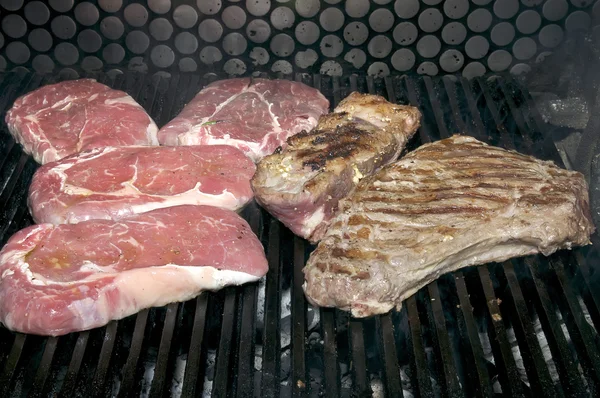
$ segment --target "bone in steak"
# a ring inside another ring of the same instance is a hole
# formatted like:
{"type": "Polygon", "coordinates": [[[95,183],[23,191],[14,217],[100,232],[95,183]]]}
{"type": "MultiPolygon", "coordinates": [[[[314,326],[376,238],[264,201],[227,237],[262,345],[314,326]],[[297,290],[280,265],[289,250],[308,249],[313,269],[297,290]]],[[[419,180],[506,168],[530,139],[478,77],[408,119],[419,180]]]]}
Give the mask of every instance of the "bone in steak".
{"type": "Polygon", "coordinates": [[[209,146],[155,147],[115,147],[90,150],[43,166],[36,171],[30,186],[28,202],[33,219],[38,223],[75,223],[90,219],[116,219],[161,208],[185,204],[208,205],[234,210],[241,208],[253,197],[250,180],[255,170],[255,164],[236,148],[224,145],[209,146]]]}
{"type": "Polygon", "coordinates": [[[286,149],[264,158],[257,165],[257,170],[251,182],[258,202],[297,235],[315,242],[321,239],[337,209],[338,201],[347,196],[364,176],[370,175],[383,166],[395,160],[419,126],[421,114],[416,107],[391,104],[382,97],[354,92],[343,100],[332,113],[321,117],[315,130],[298,134],[289,138],[286,149]]]}
{"type": "Polygon", "coordinates": [[[177,206],[133,216],[119,222],[100,220],[55,226],[51,224],[34,225],[17,232],[0,252],[0,320],[7,328],[19,332],[54,336],[99,327],[114,319],[120,319],[146,308],[191,299],[206,290],[216,290],[229,285],[237,285],[257,280],[266,274],[268,267],[262,245],[243,218],[231,211],[207,206],[177,206]]]}
{"type": "Polygon", "coordinates": [[[401,306],[402,301],[441,275],[467,266],[504,261],[513,257],[541,253],[549,255],[557,250],[590,243],[589,238],[594,229],[590,216],[587,184],[581,174],[556,167],[553,163],[488,145],[469,137],[455,136],[423,146],[359,184],[353,195],[340,203],[340,213],[332,222],[327,234],[310,257],[304,270],[305,278],[304,290],[309,301],[319,306],[340,308],[360,317],[383,313],[401,306]]]}
{"type": "Polygon", "coordinates": [[[39,163],[44,164],[84,150],[109,146],[158,145],[157,135],[158,129],[155,123],[145,111],[133,98],[122,91],[112,89],[92,79],[71,80],[42,87],[17,99],[12,107],[7,113],[5,119],[11,134],[23,147],[24,151],[32,156],[39,163]]]}
{"type": "Polygon", "coordinates": [[[317,90],[295,81],[242,78],[236,78],[214,82],[199,92],[177,117],[160,129],[158,136],[161,145],[204,145],[225,144],[234,146],[240,149],[248,156],[255,161],[271,153],[279,146],[283,145],[288,137],[304,130],[311,130],[317,123],[318,118],[328,110],[329,101],[317,90]]]}

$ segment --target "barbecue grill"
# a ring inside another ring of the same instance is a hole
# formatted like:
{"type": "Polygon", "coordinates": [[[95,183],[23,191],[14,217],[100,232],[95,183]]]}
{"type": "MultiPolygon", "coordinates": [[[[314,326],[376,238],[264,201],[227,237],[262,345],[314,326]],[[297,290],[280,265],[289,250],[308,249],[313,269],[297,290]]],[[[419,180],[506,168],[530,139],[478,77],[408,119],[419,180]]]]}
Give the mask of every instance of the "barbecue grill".
{"type": "MultiPolygon", "coordinates": [[[[54,338],[14,333],[0,327],[0,396],[58,396],[293,397],[532,396],[539,394],[563,397],[600,395],[600,292],[598,240],[594,234],[595,245],[557,253],[549,257],[533,256],[461,270],[441,277],[404,302],[402,310],[367,319],[354,319],[340,310],[312,308],[304,299],[302,268],[313,247],[292,233],[253,203],[242,212],[266,248],[270,270],[261,282],[201,295],[195,300],[147,310],[97,329],[54,338]]],[[[583,129],[556,122],[572,102],[572,86],[553,99],[554,115],[540,109],[540,64],[550,48],[561,48],[562,32],[589,27],[599,8],[586,1],[481,1],[351,1],[242,2],[231,5],[215,1],[79,2],[54,0],[47,2],[0,1],[3,33],[7,36],[0,52],[0,64],[7,70],[0,75],[0,117],[18,96],[47,83],[87,76],[131,94],[161,126],[173,118],[202,87],[215,80],[239,74],[294,79],[319,89],[334,106],[352,91],[379,94],[394,102],[415,105],[423,112],[422,126],[406,150],[461,132],[493,144],[584,171],[591,182],[592,206],[599,185],[595,128],[599,123],[593,72],[586,80],[584,96],[590,117],[583,129]],[[482,45],[481,38],[490,46],[485,65],[475,57],[482,45]],[[359,42],[364,29],[372,40],[359,42]],[[460,39],[460,25],[470,37],[460,39]]],[[[26,206],[27,189],[37,165],[11,138],[3,121],[0,127],[0,246],[15,232],[33,223],[26,206]]]]}

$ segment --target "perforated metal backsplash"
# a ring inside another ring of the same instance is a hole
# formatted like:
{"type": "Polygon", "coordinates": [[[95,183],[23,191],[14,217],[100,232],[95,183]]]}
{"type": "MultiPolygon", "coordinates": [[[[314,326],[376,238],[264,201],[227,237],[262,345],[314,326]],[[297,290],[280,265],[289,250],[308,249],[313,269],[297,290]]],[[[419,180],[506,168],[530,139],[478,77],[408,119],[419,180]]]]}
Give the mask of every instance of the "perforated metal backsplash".
{"type": "Polygon", "coordinates": [[[339,75],[360,71],[375,75],[414,71],[431,75],[457,73],[470,77],[490,72],[510,71],[517,74],[529,70],[532,63],[542,58],[560,44],[568,30],[593,29],[600,31],[600,6],[593,0],[288,0],[160,0],[134,1],[110,0],[85,1],[61,0],[36,1],[1,0],[0,69],[23,67],[43,73],[63,71],[74,75],[83,71],[130,69],[162,74],[182,72],[211,71],[236,75],[254,71],[284,72],[303,71],[339,75]]]}

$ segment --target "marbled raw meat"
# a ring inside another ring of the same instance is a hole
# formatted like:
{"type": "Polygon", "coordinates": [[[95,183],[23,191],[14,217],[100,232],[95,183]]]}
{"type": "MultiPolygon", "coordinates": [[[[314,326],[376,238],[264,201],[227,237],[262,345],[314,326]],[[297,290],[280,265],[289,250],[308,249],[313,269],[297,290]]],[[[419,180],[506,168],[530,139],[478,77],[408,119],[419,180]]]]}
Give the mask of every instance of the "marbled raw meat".
{"type": "Polygon", "coordinates": [[[157,135],[158,129],[155,123],[146,112],[133,98],[123,91],[113,89],[92,79],[79,79],[44,86],[17,99],[12,107],[7,113],[5,119],[11,134],[22,146],[24,151],[32,156],[38,163],[45,164],[88,149],[111,146],[158,145],[157,135]]]}
{"type": "Polygon", "coordinates": [[[208,205],[234,210],[240,209],[254,196],[249,182],[255,171],[255,164],[236,148],[224,145],[209,146],[149,147],[113,147],[90,150],[40,167],[34,175],[29,191],[28,204],[34,220],[38,223],[75,223],[91,219],[117,219],[161,208],[187,204],[208,205]]]}
{"type": "Polygon", "coordinates": [[[49,224],[32,225],[14,234],[0,252],[0,321],[9,329],[25,333],[55,336],[102,326],[113,320],[120,319],[146,308],[191,299],[206,290],[217,290],[229,285],[237,285],[258,280],[266,274],[268,267],[263,247],[245,220],[232,211],[208,206],[191,206],[187,205],[155,210],[120,221],[92,220],[74,224],[53,225],[49,224]]]}
{"type": "Polygon", "coordinates": [[[273,153],[276,148],[285,144],[287,138],[304,130],[309,131],[316,125],[320,116],[328,111],[329,101],[317,90],[295,81],[245,78],[234,78],[215,82],[202,89],[177,117],[159,130],[158,137],[161,145],[206,145],[225,144],[234,146],[242,150],[247,156],[256,161],[269,154],[273,153]]]}

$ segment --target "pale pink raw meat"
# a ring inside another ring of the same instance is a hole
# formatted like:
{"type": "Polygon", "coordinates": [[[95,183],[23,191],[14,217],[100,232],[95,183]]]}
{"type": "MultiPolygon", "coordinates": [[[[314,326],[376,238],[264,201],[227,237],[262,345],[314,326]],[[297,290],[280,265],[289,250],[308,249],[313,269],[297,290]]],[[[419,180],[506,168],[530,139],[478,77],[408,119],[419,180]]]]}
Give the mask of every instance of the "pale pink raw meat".
{"type": "Polygon", "coordinates": [[[329,101],[317,90],[295,81],[243,78],[235,78],[212,83],[199,92],[177,117],[159,130],[158,137],[161,145],[204,145],[225,144],[234,146],[240,149],[255,161],[274,152],[277,147],[284,146],[287,138],[304,130],[309,131],[316,125],[319,117],[328,111],[329,101]]]}
{"type": "Polygon", "coordinates": [[[22,146],[24,151],[32,156],[39,163],[44,164],[84,150],[109,146],[158,145],[157,135],[158,129],[155,123],[141,106],[130,96],[123,91],[115,90],[92,79],[81,79],[44,86],[17,99],[12,107],[7,113],[5,119],[11,134],[22,146]]]}
{"type": "Polygon", "coordinates": [[[90,150],[40,167],[34,175],[29,191],[28,203],[34,221],[38,223],[75,223],[91,219],[117,219],[161,208],[186,204],[209,205],[237,211],[253,198],[250,182],[255,170],[255,164],[236,148],[224,145],[207,146],[155,147],[113,147],[90,150]]]}
{"type": "Polygon", "coordinates": [[[217,290],[229,285],[237,285],[258,280],[267,273],[268,266],[262,245],[245,220],[232,211],[206,206],[177,206],[137,215],[121,221],[92,220],[76,224],[41,224],[28,227],[14,234],[0,253],[0,320],[8,329],[25,333],[55,336],[102,326],[113,320],[124,318],[143,309],[191,299],[206,290],[217,290]]]}

